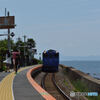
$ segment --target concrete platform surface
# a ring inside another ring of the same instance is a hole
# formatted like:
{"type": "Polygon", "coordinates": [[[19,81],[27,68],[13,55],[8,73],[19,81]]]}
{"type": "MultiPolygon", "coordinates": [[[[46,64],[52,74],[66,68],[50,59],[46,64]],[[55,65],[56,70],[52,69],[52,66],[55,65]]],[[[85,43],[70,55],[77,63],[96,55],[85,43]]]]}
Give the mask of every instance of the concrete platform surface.
{"type": "Polygon", "coordinates": [[[2,81],[4,77],[6,77],[9,73],[10,72],[6,72],[2,71],[4,72],[0,72],[0,81],[2,81]]]}
{"type": "Polygon", "coordinates": [[[32,65],[32,67],[28,67],[20,68],[17,75],[16,73],[15,75],[15,72],[8,73],[2,72],[0,72],[0,100],[44,100],[44,99],[32,86],[29,82],[26,76],[27,71],[31,68],[33,67],[32,65]]]}
{"type": "Polygon", "coordinates": [[[28,70],[30,69],[24,69],[26,70],[22,71],[15,76],[13,83],[13,88],[14,96],[15,100],[44,100],[44,99],[32,86],[29,82],[26,75],[28,70]]]}

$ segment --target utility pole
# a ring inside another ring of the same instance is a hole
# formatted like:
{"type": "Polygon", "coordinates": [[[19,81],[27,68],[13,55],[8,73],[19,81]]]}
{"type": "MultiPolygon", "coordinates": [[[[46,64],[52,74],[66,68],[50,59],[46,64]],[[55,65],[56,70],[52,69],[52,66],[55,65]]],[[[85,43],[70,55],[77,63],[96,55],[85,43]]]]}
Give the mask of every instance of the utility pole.
{"type": "Polygon", "coordinates": [[[24,37],[24,57],[26,53],[25,51],[25,49],[26,43],[25,45],[26,41],[26,35],[22,36],[24,37]]]}
{"type": "MultiPolygon", "coordinates": [[[[11,46],[10,39],[10,35],[13,37],[14,35],[13,31],[11,34],[10,33],[10,28],[15,28],[15,25],[16,27],[14,20],[15,22],[14,18],[15,20],[15,16],[10,16],[10,13],[6,11],[8,10],[5,8],[5,16],[1,17],[0,18],[0,29],[7,29],[8,31],[8,49],[11,54],[11,46]],[[7,17],[6,15],[7,13],[7,17]]],[[[5,34],[1,35],[1,36],[5,36],[3,35],[5,34]]]]}
{"type": "MultiPolygon", "coordinates": [[[[10,28],[8,28],[8,49],[11,54],[11,49],[10,36],[10,28]]],[[[7,14],[7,15],[9,19],[9,14],[10,16],[9,11],[7,14]]],[[[5,9],[5,11],[6,11],[6,10],[5,9]]]]}
{"type": "MultiPolygon", "coordinates": [[[[10,35],[13,37],[14,35],[13,31],[11,34],[10,33],[10,28],[15,28],[15,26],[16,26],[14,21],[15,17],[16,16],[10,16],[9,11],[8,13],[6,7],[5,9],[5,16],[0,17],[0,29],[7,29],[8,31],[8,33],[6,34],[0,34],[0,36],[7,36],[8,38],[8,50],[10,54],[11,54],[11,46],[10,39],[10,35]]],[[[10,55],[10,56],[11,56],[11,55],[10,55]]]]}
{"type": "Polygon", "coordinates": [[[26,35],[22,36],[24,37],[24,59],[25,63],[24,63],[26,67],[26,55],[25,57],[26,53],[25,51],[26,43],[25,45],[26,41],[26,35]]]}
{"type": "Polygon", "coordinates": [[[5,9],[5,19],[6,17],[6,7],[5,9]]]}

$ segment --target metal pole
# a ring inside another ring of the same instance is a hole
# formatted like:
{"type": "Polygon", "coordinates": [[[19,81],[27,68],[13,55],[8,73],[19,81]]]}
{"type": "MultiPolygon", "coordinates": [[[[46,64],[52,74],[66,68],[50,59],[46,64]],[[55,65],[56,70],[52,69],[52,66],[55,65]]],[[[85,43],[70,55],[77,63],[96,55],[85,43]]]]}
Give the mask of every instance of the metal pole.
{"type": "Polygon", "coordinates": [[[6,7],[5,9],[5,18],[6,16],[6,7]]]}
{"type": "Polygon", "coordinates": [[[26,36],[24,34],[24,57],[26,53],[25,51],[25,48],[26,36]]]}
{"type": "MultiPolygon", "coordinates": [[[[10,28],[8,28],[8,49],[11,54],[11,49],[10,38],[10,28]]],[[[8,18],[9,16],[9,11],[8,13],[8,18]]]]}
{"type": "Polygon", "coordinates": [[[26,36],[24,34],[23,38],[24,36],[24,57],[25,63],[24,63],[26,67],[26,59],[25,54],[26,56],[25,48],[26,36]]]}

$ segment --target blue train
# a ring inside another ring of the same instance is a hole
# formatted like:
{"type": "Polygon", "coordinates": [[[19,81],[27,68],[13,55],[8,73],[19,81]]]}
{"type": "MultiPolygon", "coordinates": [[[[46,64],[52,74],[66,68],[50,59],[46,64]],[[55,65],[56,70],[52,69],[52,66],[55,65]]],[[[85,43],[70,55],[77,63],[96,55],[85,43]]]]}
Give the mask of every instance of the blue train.
{"type": "Polygon", "coordinates": [[[59,60],[59,53],[54,50],[49,49],[51,50],[45,51],[43,53],[43,64],[42,71],[45,72],[58,72],[59,60]]]}

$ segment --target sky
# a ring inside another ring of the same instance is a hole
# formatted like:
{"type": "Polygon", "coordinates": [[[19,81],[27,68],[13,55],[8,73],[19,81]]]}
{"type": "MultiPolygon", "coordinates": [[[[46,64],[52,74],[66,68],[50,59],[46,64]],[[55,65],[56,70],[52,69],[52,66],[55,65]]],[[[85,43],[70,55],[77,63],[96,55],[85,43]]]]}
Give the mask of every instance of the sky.
{"type": "MultiPolygon", "coordinates": [[[[26,35],[28,39],[29,38],[33,38],[36,42],[36,47],[38,51],[38,53],[50,49],[54,49],[60,52],[61,58],[62,59],[63,59],[67,56],[92,56],[90,55],[96,56],[100,55],[100,0],[0,0],[0,16],[4,16],[5,14],[5,9],[6,7],[9,12],[10,10],[10,15],[14,15],[15,17],[16,28],[11,30],[11,31],[15,32],[15,37],[12,39],[16,40],[19,36],[23,39],[23,35],[26,35]]],[[[0,33],[7,33],[7,30],[0,30],[0,33]]],[[[5,38],[7,37],[0,37],[0,39],[5,38]]]]}

